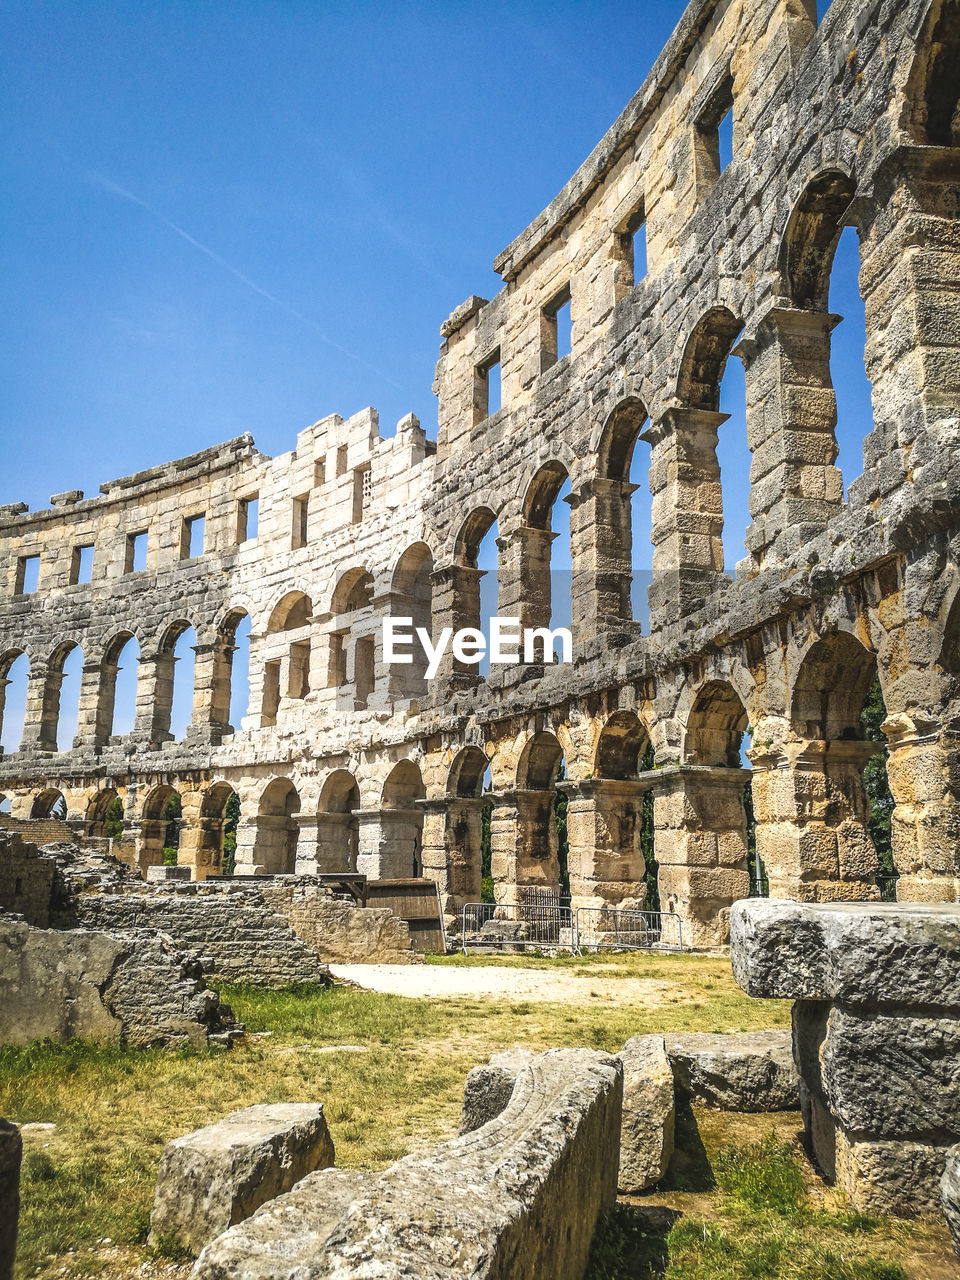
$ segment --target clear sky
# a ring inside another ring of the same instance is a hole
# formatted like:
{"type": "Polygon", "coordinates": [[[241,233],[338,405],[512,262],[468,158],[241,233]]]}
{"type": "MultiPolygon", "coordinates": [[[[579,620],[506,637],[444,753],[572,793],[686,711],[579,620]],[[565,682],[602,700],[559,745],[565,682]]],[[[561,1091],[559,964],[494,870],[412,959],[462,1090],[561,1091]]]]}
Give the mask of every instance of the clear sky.
{"type": "MultiPolygon", "coordinates": [[[[491,297],[500,286],[491,260],[556,194],[640,86],[685,6],[660,0],[539,0],[385,3],[250,0],[171,2],[7,0],[0,12],[0,156],[6,188],[0,212],[0,418],[3,441],[0,499],[45,506],[51,493],[74,487],[95,495],[100,483],[249,431],[270,455],[293,448],[297,431],[328,413],[377,406],[384,435],[411,409],[434,435],[437,410],[431,387],[442,319],[471,292],[491,297]]],[[[847,482],[861,471],[860,443],[870,424],[854,234],[849,232],[839,254],[830,306],[848,317],[835,334],[834,375],[840,402],[841,465],[847,482]]],[[[730,360],[721,407],[732,415],[721,434],[727,563],[740,559],[747,517],[742,365],[730,360]]],[[[649,507],[643,447],[637,447],[635,564],[649,566],[649,507]]],[[[558,503],[557,564],[563,564],[568,510],[558,503]]]]}

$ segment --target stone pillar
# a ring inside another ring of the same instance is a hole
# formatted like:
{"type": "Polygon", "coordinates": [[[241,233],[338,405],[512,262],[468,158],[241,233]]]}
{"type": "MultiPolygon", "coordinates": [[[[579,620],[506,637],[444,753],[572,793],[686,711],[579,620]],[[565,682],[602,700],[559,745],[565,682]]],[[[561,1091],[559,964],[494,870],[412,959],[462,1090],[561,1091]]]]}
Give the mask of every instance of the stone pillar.
{"type": "Polygon", "coordinates": [[[219,743],[230,730],[230,697],[232,656],[237,647],[219,635],[213,642],[192,646],[195,655],[193,700],[191,721],[187,735],[188,739],[219,743]]]}
{"type": "Polygon", "coordinates": [[[115,664],[104,662],[98,665],[98,688],[93,733],[94,745],[99,746],[107,745],[112,734],[116,699],[116,682],[120,667],[115,664]]]}
{"type": "Polygon", "coordinates": [[[741,342],[738,351],[745,363],[747,440],[752,454],[750,497],[751,524],[746,540],[754,567],[761,570],[768,561],[783,561],[825,530],[831,517],[843,507],[843,477],[835,464],[838,452],[835,431],[837,421],[836,398],[830,374],[831,333],[842,318],[836,315],[799,310],[772,308],[758,325],[754,340],[741,342]]]}
{"type": "Polygon", "coordinates": [[[222,863],[223,829],[225,820],[223,815],[216,817],[205,816],[201,813],[203,797],[199,791],[182,792],[182,812],[177,862],[178,866],[190,867],[192,881],[200,881],[220,874],[222,863]]]}
{"type": "Polygon", "coordinates": [[[247,876],[262,873],[263,868],[256,862],[257,823],[255,818],[251,819],[241,817],[237,830],[237,842],[235,854],[234,871],[234,876],[247,876]]]}
{"type": "Polygon", "coordinates": [[[681,917],[683,946],[712,947],[727,944],[731,904],[749,893],[746,822],[742,796],[751,771],[737,768],[687,765],[658,771],[652,780],[654,797],[655,854],[658,865],[658,886],[662,912],[672,912],[681,917]]]}
{"type": "Polygon", "coordinates": [[[423,812],[423,875],[437,884],[446,927],[459,930],[461,909],[465,903],[479,902],[481,893],[482,831],[482,810],[490,797],[445,797],[439,799],[418,801],[418,806],[423,812]]]}
{"type": "Polygon", "coordinates": [[[557,535],[546,529],[519,525],[497,540],[499,553],[498,594],[498,612],[501,617],[519,618],[521,628],[545,627],[549,625],[552,608],[550,570],[552,542],[557,535]]]}
{"type": "Polygon", "coordinates": [[[766,869],[771,897],[816,902],[877,898],[877,856],[865,824],[868,816],[862,774],[866,760],[878,750],[876,742],[833,740],[795,744],[786,756],[769,754],[757,746],[747,752],[753,764],[753,790],[757,853],[766,869]]]}
{"type": "MultiPolygon", "coordinates": [[[[2,730],[4,725],[5,704],[6,698],[6,690],[12,682],[9,678],[0,676],[0,730],[2,730]]],[[[4,754],[9,755],[17,750],[17,745],[12,745],[6,752],[0,752],[0,755],[4,754]]],[[[7,737],[4,733],[3,737],[7,737]]]]}
{"type": "MultiPolygon", "coordinates": [[[[450,627],[454,633],[465,628],[480,628],[480,581],[486,572],[471,566],[454,564],[435,570],[431,576],[433,591],[433,633],[436,638],[444,627],[450,627]]],[[[452,653],[452,646],[448,646],[439,664],[435,679],[460,688],[475,687],[480,680],[477,665],[459,662],[452,653]]]]}
{"type": "Polygon", "coordinates": [[[259,814],[248,821],[249,833],[245,831],[245,836],[252,836],[252,841],[244,840],[245,865],[242,872],[239,867],[241,846],[240,833],[238,829],[237,874],[290,874],[294,872],[297,861],[297,839],[299,835],[299,813],[291,815],[277,814],[259,814]],[[246,861],[247,854],[250,860],[246,861]]]}
{"type": "Polygon", "coordinates": [[[571,508],[570,525],[573,554],[572,610],[575,653],[595,637],[629,633],[634,629],[631,598],[632,568],[631,496],[638,487],[628,481],[594,477],[566,499],[571,508]]]}
{"type": "Polygon", "coordinates": [[[497,903],[516,903],[519,899],[519,888],[527,886],[537,886],[559,892],[558,842],[554,814],[556,791],[520,790],[488,794],[485,799],[493,802],[491,825],[492,876],[497,903]]]}
{"type": "Polygon", "coordinates": [[[567,819],[571,904],[572,908],[643,908],[646,894],[645,863],[640,846],[640,831],[643,796],[650,784],[630,780],[589,779],[578,783],[559,783],[558,788],[568,796],[567,819]]]}
{"type": "Polygon", "coordinates": [[[960,195],[960,148],[902,146],[892,153],[875,174],[871,193],[854,201],[848,216],[861,225],[860,289],[865,302],[867,330],[866,367],[872,386],[874,429],[864,442],[865,472],[854,493],[861,504],[884,499],[922,469],[929,484],[948,463],[951,454],[960,389],[960,339],[948,320],[960,306],[960,243],[956,234],[960,195]]]}
{"type": "Polygon", "coordinates": [[[898,873],[897,894],[898,900],[953,902],[960,896],[960,734],[919,723],[904,714],[888,717],[883,727],[889,743],[887,770],[890,788],[896,804],[892,817],[892,843],[894,863],[898,873]]]}
{"type": "Polygon", "coordinates": [[[701,409],[681,407],[669,409],[659,421],[648,426],[640,435],[651,444],[651,485],[652,501],[653,581],[649,597],[651,612],[670,623],[700,608],[707,597],[718,588],[723,572],[723,514],[719,464],[717,458],[717,431],[728,415],[701,409]]]}
{"type": "Polygon", "coordinates": [[[359,826],[357,870],[371,879],[411,879],[414,875],[414,858],[419,869],[422,865],[422,815],[419,809],[383,809],[355,811],[359,826]]]}
{"type": "Polygon", "coordinates": [[[175,655],[170,651],[143,656],[139,657],[134,734],[154,746],[173,739],[170,728],[173,692],[175,655]]]}
{"type": "Polygon", "coordinates": [[[165,833],[168,824],[165,818],[142,818],[128,824],[135,843],[137,864],[143,873],[147,867],[162,865],[165,833]]]}
{"type": "Polygon", "coordinates": [[[59,712],[60,687],[63,679],[62,673],[50,671],[46,662],[37,661],[31,664],[27,681],[22,746],[24,750],[51,752],[56,750],[57,719],[59,712]]]}
{"type": "Polygon", "coordinates": [[[104,669],[99,662],[89,661],[83,664],[81,671],[78,712],[78,725],[76,735],[72,744],[74,748],[93,749],[104,744],[107,736],[103,733],[100,710],[101,692],[104,676],[104,669]]]}

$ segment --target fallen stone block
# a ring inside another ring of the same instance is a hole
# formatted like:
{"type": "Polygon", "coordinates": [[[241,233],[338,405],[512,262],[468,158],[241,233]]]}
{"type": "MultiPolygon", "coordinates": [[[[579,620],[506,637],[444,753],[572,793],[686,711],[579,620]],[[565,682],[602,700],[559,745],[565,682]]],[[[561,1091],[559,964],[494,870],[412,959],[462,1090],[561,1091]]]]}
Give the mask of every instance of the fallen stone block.
{"type": "Polygon", "coordinates": [[[307,1174],[334,1164],[334,1147],[319,1102],[252,1106],[235,1112],[218,1122],[169,1142],[163,1152],[151,1217],[151,1242],[170,1234],[196,1253],[235,1223],[242,1222],[266,1202],[289,1190],[307,1174]]]}
{"type": "Polygon", "coordinates": [[[475,1131],[501,1114],[511,1099],[518,1073],[538,1056],[532,1051],[517,1048],[492,1055],[488,1063],[471,1069],[466,1079],[459,1132],[461,1135],[475,1131]]]}
{"type": "Polygon", "coordinates": [[[620,1144],[619,1189],[624,1194],[636,1193],[656,1184],[665,1174],[674,1149],[675,1099],[674,1075],[662,1035],[645,1035],[629,1039],[618,1055],[624,1066],[623,1111],[620,1144]]]}
{"type": "Polygon", "coordinates": [[[947,1151],[944,1171],[941,1178],[940,1193],[941,1208],[952,1236],[954,1251],[960,1258],[960,1144],[947,1151]]]}
{"type": "Polygon", "coordinates": [[[502,1113],[481,1127],[428,1151],[408,1156],[379,1175],[328,1170],[308,1175],[295,1187],[219,1237],[202,1252],[193,1273],[194,1280],[318,1280],[367,1275],[382,1280],[450,1280],[469,1276],[473,1280],[582,1280],[597,1219],[615,1203],[623,1071],[617,1059],[595,1051],[563,1049],[536,1055],[518,1071],[512,1095],[502,1113]]]}
{"type": "Polygon", "coordinates": [[[18,1125],[0,1117],[0,1280],[12,1280],[17,1239],[20,1198],[20,1171],[22,1155],[22,1139],[18,1125]]]}
{"type": "Polygon", "coordinates": [[[666,1048],[678,1090],[694,1101],[723,1110],[747,1112],[769,1112],[799,1108],[799,1082],[793,1059],[791,1031],[785,1029],[729,1034],[690,1033],[666,1036],[666,1048]]]}

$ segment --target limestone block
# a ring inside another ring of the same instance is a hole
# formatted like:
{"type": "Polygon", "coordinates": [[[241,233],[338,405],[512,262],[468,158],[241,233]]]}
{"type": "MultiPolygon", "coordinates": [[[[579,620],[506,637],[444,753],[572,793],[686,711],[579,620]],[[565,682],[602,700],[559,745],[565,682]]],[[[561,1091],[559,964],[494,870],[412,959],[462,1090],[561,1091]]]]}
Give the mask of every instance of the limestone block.
{"type": "Polygon", "coordinates": [[[731,912],[731,957],[735,979],[748,995],[756,997],[841,1001],[856,1006],[886,1003],[960,1009],[960,904],[863,902],[807,904],[761,899],[737,901],[731,912]]]}
{"type": "Polygon", "coordinates": [[[656,1184],[665,1175],[674,1147],[675,1095],[673,1073],[662,1036],[646,1035],[630,1038],[618,1055],[624,1066],[623,1114],[620,1142],[619,1191],[626,1194],[636,1193],[656,1184]]]}
{"type": "Polygon", "coordinates": [[[194,1280],[312,1280],[366,1274],[382,1280],[448,1280],[469,1275],[474,1280],[582,1279],[598,1216],[612,1206],[616,1196],[618,1139],[621,1121],[622,1069],[617,1059],[589,1050],[560,1049],[533,1056],[518,1072],[513,1094],[503,1113],[480,1128],[430,1150],[408,1156],[380,1174],[355,1174],[331,1169],[309,1175],[290,1192],[265,1205],[249,1219],[230,1228],[202,1252],[193,1273],[194,1280]]]}
{"type": "Polygon", "coordinates": [[[960,1144],[947,1151],[944,1171],[941,1179],[940,1190],[941,1207],[952,1236],[955,1254],[960,1258],[960,1144]]]}
{"type": "Polygon", "coordinates": [[[678,1089],[695,1101],[724,1110],[764,1112],[799,1108],[799,1084],[792,1052],[791,1032],[786,1029],[729,1034],[691,1033],[666,1036],[666,1049],[678,1089]]]}
{"type": "Polygon", "coordinates": [[[868,1214],[904,1217],[938,1217],[941,1211],[940,1188],[950,1147],[933,1145],[913,1139],[898,1140],[892,1139],[876,1140],[837,1129],[836,1179],[855,1208],[868,1214]]]}
{"type": "Polygon", "coordinates": [[[171,1232],[184,1245],[197,1252],[232,1225],[247,1218],[264,1203],[289,1190],[306,1175],[334,1164],[334,1149],[320,1103],[314,1103],[256,1105],[237,1111],[216,1123],[168,1142],[162,1157],[151,1217],[151,1241],[171,1232]]]}
{"type": "Polygon", "coordinates": [[[12,1280],[18,1230],[18,1221],[20,1201],[20,1170],[22,1154],[22,1139],[18,1126],[0,1117],[0,1280],[12,1280]]]}

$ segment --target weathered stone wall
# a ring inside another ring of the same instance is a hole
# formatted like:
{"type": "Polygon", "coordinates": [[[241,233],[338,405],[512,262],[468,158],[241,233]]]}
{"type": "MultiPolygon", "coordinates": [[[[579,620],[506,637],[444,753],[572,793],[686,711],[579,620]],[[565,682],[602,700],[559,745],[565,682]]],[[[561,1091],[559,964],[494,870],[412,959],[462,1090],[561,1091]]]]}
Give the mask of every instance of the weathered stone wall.
{"type": "Polygon", "coordinates": [[[233,1022],[224,1018],[217,993],[206,986],[197,960],[185,957],[156,932],[140,931],[120,935],[88,930],[44,930],[0,916],[0,1044],[22,1044],[45,1039],[63,1042],[76,1038],[97,1042],[119,1041],[133,1045],[176,1044],[206,1045],[209,1036],[227,1034],[233,1022]]]}
{"type": "Polygon", "coordinates": [[[24,842],[19,836],[0,833],[0,913],[20,914],[27,923],[45,928],[49,925],[55,873],[54,860],[39,856],[35,846],[24,842]]]}
{"type": "Polygon", "coordinates": [[[877,858],[866,829],[860,708],[875,674],[884,695],[899,897],[950,902],[958,897],[960,649],[960,387],[957,86],[956,0],[834,0],[819,27],[813,0],[693,0],[647,80],[564,190],[496,260],[505,288],[491,301],[471,297],[446,320],[436,378],[440,432],[435,450],[413,418],[380,440],[374,412],[324,419],[298,436],[296,452],[270,460],[247,437],[105,486],[97,498],[60,494],[47,512],[0,508],[0,680],[21,651],[31,660],[26,729],[21,750],[0,761],[0,783],[18,817],[42,812],[60,792],[71,820],[96,833],[105,804],[117,794],[142,867],[161,860],[164,806],[175,788],[184,802],[179,855],[199,879],[220,869],[226,797],[239,795],[238,871],[362,871],[371,876],[409,876],[414,862],[438,883],[451,921],[459,904],[479,897],[482,776],[490,764],[494,877],[499,898],[514,901],[522,885],[559,883],[552,805],[560,760],[565,764],[573,905],[631,904],[644,895],[638,811],[652,793],[661,903],[684,916],[684,938],[696,945],[724,941],[731,903],[748,890],[740,740],[748,723],[757,842],[775,896],[815,901],[877,897],[877,858]],[[434,630],[478,621],[478,542],[497,520],[499,612],[537,626],[550,618],[551,507],[569,478],[575,665],[502,667],[486,680],[449,658],[428,690],[413,668],[383,666],[378,624],[385,614],[432,616],[434,630]],[[829,274],[841,226],[857,228],[873,407],[860,477],[839,476],[830,352],[829,274]],[[729,357],[744,362],[751,521],[744,558],[731,573],[723,567],[719,383],[729,357]],[[653,568],[649,635],[630,616],[632,455],[649,444],[653,568]],[[183,743],[168,734],[174,641],[188,623],[197,633],[194,719],[183,743]],[[112,696],[119,645],[130,635],[141,645],[136,727],[122,739],[112,735],[112,696]],[[79,733],[71,751],[54,750],[61,669],[68,646],[85,654],[79,733]],[[252,617],[250,714],[229,725],[230,654],[240,615],[252,617]],[[572,352],[557,360],[552,309],[570,295],[572,352]],[[734,160],[720,171],[715,124],[732,102],[734,160]],[[185,559],[184,520],[206,514],[205,554],[185,559]],[[486,413],[485,369],[499,358],[504,407],[486,413]],[[75,548],[95,544],[93,582],[71,584],[75,548]],[[23,557],[41,555],[38,594],[16,593],[23,557]],[[149,531],[146,569],[128,571],[129,536],[149,531]],[[242,503],[258,494],[258,538],[242,540],[242,503]],[[640,222],[648,251],[645,277],[636,272],[631,237],[640,222]],[[648,743],[658,768],[639,770],[648,743]]]}

